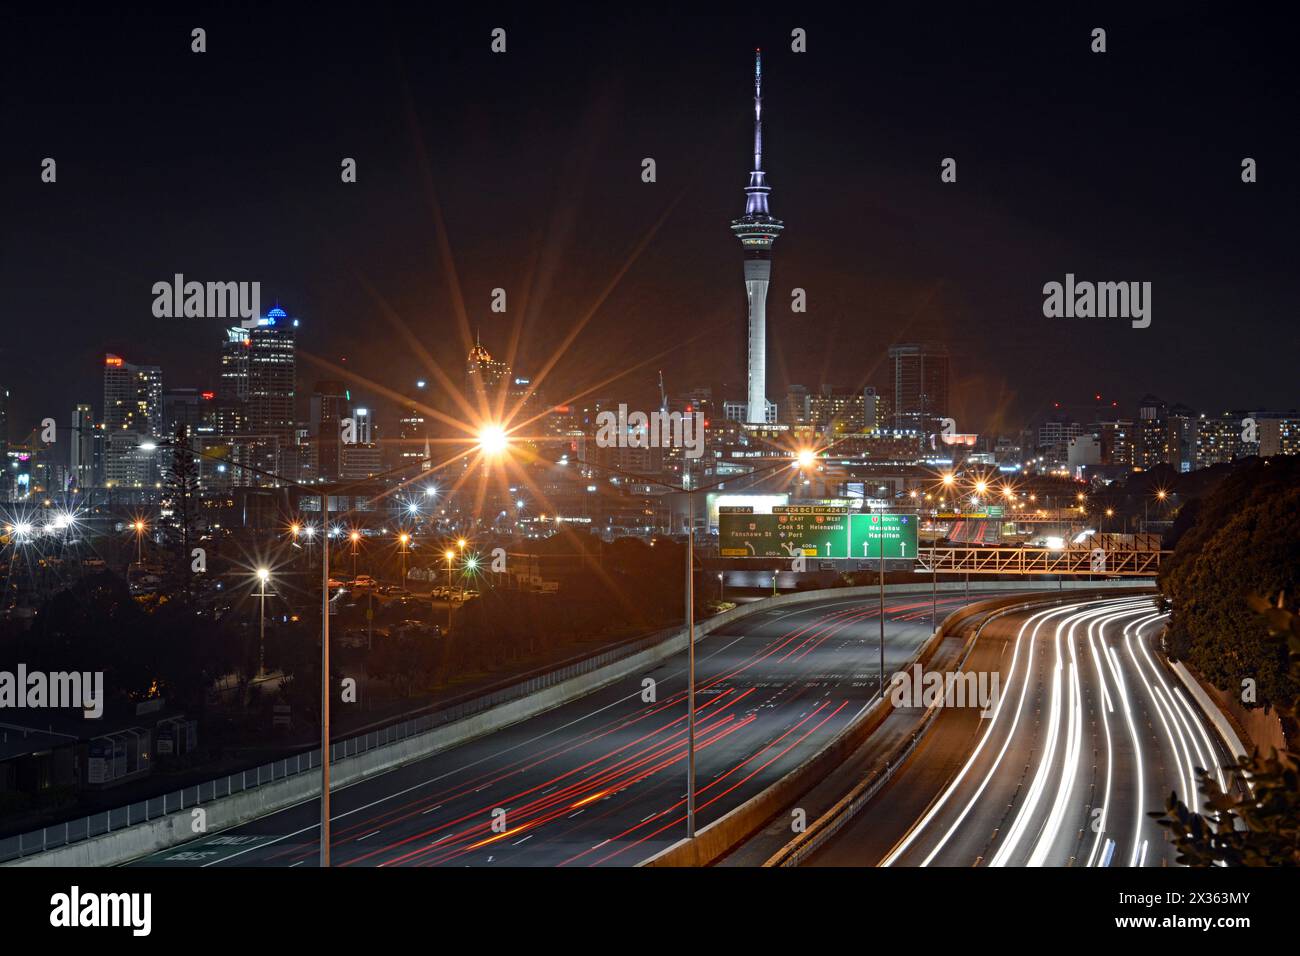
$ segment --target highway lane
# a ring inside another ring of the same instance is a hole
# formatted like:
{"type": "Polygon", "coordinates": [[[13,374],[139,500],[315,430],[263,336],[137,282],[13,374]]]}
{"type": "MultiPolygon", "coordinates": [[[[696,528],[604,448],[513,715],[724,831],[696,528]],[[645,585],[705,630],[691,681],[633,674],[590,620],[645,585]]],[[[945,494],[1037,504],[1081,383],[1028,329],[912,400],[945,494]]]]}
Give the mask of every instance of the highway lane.
{"type": "MultiPolygon", "coordinates": [[[[336,866],[416,865],[632,865],[685,836],[686,656],[680,653],[657,666],[545,714],[332,793],[332,864],[336,866]],[[646,679],[654,681],[654,700],[647,700],[646,679]]],[[[835,736],[876,695],[880,613],[877,600],[857,598],[816,602],[762,612],[714,632],[697,645],[697,817],[700,828],[769,785],[835,736]]],[[[145,865],[317,865],[318,801],[309,801],[220,833],[209,835],[138,861],[145,865]]],[[[931,632],[929,594],[887,597],[886,673],[903,665],[931,632]]],[[[940,614],[993,593],[972,589],[970,596],[940,595],[940,614]]]]}
{"type": "Polygon", "coordinates": [[[1144,866],[1172,865],[1177,854],[1148,812],[1162,809],[1170,791],[1197,803],[1195,767],[1213,768],[1223,783],[1222,767],[1232,762],[1225,746],[1151,645],[1164,619],[1150,598],[1085,600],[998,617],[984,629],[966,669],[998,673],[999,699],[987,720],[973,707],[945,707],[892,781],[809,863],[822,866],[1144,866]]]}

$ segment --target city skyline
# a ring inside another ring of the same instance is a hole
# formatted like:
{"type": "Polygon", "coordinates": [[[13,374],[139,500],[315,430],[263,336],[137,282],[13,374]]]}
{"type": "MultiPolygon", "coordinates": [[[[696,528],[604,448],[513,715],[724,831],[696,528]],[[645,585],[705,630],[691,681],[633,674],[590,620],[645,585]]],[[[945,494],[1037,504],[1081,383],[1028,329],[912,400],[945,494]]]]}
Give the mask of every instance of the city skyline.
{"type": "MultiPolygon", "coordinates": [[[[478,328],[520,367],[541,368],[554,344],[582,325],[546,387],[559,396],[629,369],[647,351],[637,329],[662,329],[673,391],[704,384],[744,388],[744,301],[733,285],[717,280],[732,259],[715,223],[729,217],[736,157],[748,135],[735,79],[746,50],[707,19],[697,35],[679,39],[687,67],[666,78],[653,61],[637,65],[641,82],[687,83],[700,102],[691,117],[673,117],[607,55],[585,67],[558,130],[532,122],[527,91],[514,119],[492,126],[479,111],[518,70],[549,54],[519,43],[486,71],[483,90],[449,113],[426,96],[433,76],[384,30],[364,34],[360,50],[384,63],[343,99],[355,109],[387,93],[382,136],[349,144],[291,139],[296,164],[319,165],[320,177],[281,179],[261,148],[230,143],[231,168],[223,179],[205,158],[187,168],[119,146],[113,155],[61,150],[45,118],[18,127],[37,154],[62,153],[57,184],[6,170],[21,247],[0,266],[18,311],[60,316],[60,366],[90,372],[107,350],[174,370],[172,382],[202,385],[209,374],[205,348],[217,326],[209,319],[155,320],[148,310],[150,284],[177,271],[209,280],[258,280],[309,323],[303,351],[374,376],[398,363],[403,379],[426,374],[417,361],[378,353],[363,329],[388,327],[372,290],[394,308],[445,369],[456,369],[466,351],[465,328],[478,328]],[[150,201],[196,170],[190,199],[209,227],[183,242],[170,215],[148,226],[106,204],[150,201]],[[119,240],[92,253],[83,243],[57,244],[68,203],[91,203],[91,222],[122,221],[119,240]],[[506,162],[505,144],[543,158],[491,180],[494,189],[467,191],[470,164],[506,162]],[[305,201],[318,225],[277,236],[275,225],[305,201]],[[338,183],[338,159],[358,153],[358,183],[338,183]],[[128,188],[92,196],[84,191],[102,176],[121,176],[128,188]],[[381,208],[392,218],[377,261],[373,215],[381,208]],[[522,227],[504,235],[481,227],[507,212],[522,227]],[[641,159],[656,158],[657,183],[641,182],[641,159]],[[495,288],[508,293],[505,314],[490,311],[495,288]],[[472,135],[450,142],[429,123],[472,135]],[[334,228],[321,230],[323,208],[333,208],[334,228]],[[186,255],[158,254],[162,237],[186,255]]],[[[773,132],[785,208],[798,210],[799,230],[786,240],[768,303],[768,399],[777,400],[788,384],[854,386],[879,382],[890,344],[941,341],[953,353],[953,414],[979,431],[1006,430],[1081,395],[1154,392],[1203,410],[1240,405],[1289,409],[1285,341],[1265,347],[1287,295],[1278,242],[1296,193],[1281,172],[1241,184],[1235,157],[1218,169],[1194,153],[1172,163],[1165,152],[1185,131],[1131,135],[1126,169],[1060,151],[1017,152],[1024,129],[993,151],[956,115],[976,92],[950,89],[956,105],[940,109],[935,86],[956,82],[971,53],[915,90],[853,102],[853,122],[836,123],[846,104],[828,76],[849,69],[847,42],[862,25],[853,19],[841,36],[810,23],[811,53],[793,54],[774,28],[766,38],[773,132]],[[1041,286],[1068,273],[1154,282],[1155,324],[1144,331],[1095,319],[1044,319],[1041,286]],[[1167,179],[1186,188],[1224,177],[1202,203],[1199,241],[1168,223],[1105,222],[1108,213],[1169,203],[1173,189],[1151,185],[1160,163],[1167,179]],[[1026,211],[1045,179],[1065,175],[1072,162],[1089,168],[1069,176],[1095,202],[1055,223],[1026,211]],[[1130,240],[1144,276],[1100,258],[1087,246],[1118,227],[1130,240]],[[1046,373],[1026,360],[1085,340],[1101,349],[1092,362],[1046,373]],[[1217,352],[1250,357],[1201,373],[1210,341],[1217,352]],[[1252,262],[1234,286],[1221,288],[1216,276],[1244,257],[1252,262]],[[960,164],[957,183],[941,184],[939,160],[953,154],[960,164]],[[809,312],[791,313],[790,293],[804,288],[809,312]],[[817,147],[831,133],[847,137],[833,156],[817,147]],[[899,121],[908,99],[931,109],[899,121]],[[965,263],[940,249],[964,241],[965,263]],[[1232,224],[1249,213],[1255,228],[1245,235],[1232,224]],[[1059,242],[1065,221],[1077,241],[1059,242]]],[[[10,363],[11,423],[86,400],[71,375],[44,376],[10,363]]],[[[275,143],[272,106],[239,118],[254,144],[275,143]]],[[[251,35],[236,22],[243,57],[277,37],[275,20],[251,35]]],[[[986,115],[989,135],[1025,118],[1020,100],[986,115]]],[[[654,369],[639,369],[618,385],[633,394],[654,395],[654,369]]],[[[39,328],[18,329],[8,357],[40,351],[39,328]]],[[[957,25],[928,27],[936,51],[955,52],[957,25]]],[[[1270,91],[1263,89],[1231,123],[1267,116],[1270,91]]],[[[1102,91],[1137,68],[1116,50],[1114,76],[1093,76],[1102,91]]],[[[37,19],[26,25],[31,55],[53,39],[37,19]]],[[[491,53],[471,51],[467,24],[463,50],[448,50],[458,66],[491,53]]],[[[130,119],[129,98],[90,123],[130,119]]],[[[1284,144],[1287,131],[1260,127],[1249,138],[1284,144]]],[[[998,50],[1023,36],[1005,27],[987,40],[998,50]]],[[[1149,33],[1166,24],[1154,14],[1128,26],[1149,33]]],[[[104,65],[129,81],[133,69],[115,58],[104,65]]],[[[1265,39],[1232,40],[1235,57],[1265,39]]],[[[179,53],[158,68],[190,71],[179,53]]],[[[302,67],[295,52],[280,47],[275,57],[302,67]]],[[[1052,17],[1016,29],[1064,27],[1052,17]]],[[[612,44],[629,26],[604,24],[612,44]]],[[[153,43],[171,22],[164,20],[145,33],[153,43]]],[[[1198,105],[1203,117],[1222,100],[1213,96],[1198,105]]]]}

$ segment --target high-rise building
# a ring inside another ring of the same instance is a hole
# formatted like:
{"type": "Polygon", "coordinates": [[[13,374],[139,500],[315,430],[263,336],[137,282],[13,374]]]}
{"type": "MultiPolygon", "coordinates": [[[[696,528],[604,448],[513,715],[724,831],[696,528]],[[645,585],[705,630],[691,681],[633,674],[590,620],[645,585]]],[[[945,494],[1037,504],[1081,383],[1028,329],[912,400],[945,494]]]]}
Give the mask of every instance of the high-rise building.
{"type": "Polygon", "coordinates": [[[1196,451],[1196,436],[1199,423],[1197,413],[1184,404],[1176,404],[1168,410],[1167,417],[1169,462],[1177,471],[1185,473],[1191,471],[1194,467],[1196,451]]]}
{"type": "Polygon", "coordinates": [[[860,434],[874,427],[874,407],[872,423],[868,424],[865,411],[865,395],[864,391],[840,389],[824,384],[819,392],[809,396],[809,415],[807,422],[821,431],[836,434],[860,434]]]}
{"type": "Polygon", "coordinates": [[[341,422],[349,416],[350,394],[344,383],[332,380],[316,382],[311,400],[311,416],[309,425],[315,450],[315,476],[326,481],[336,481],[341,476],[341,422]]]}
{"type": "Polygon", "coordinates": [[[935,430],[937,420],[949,415],[949,383],[950,363],[948,351],[944,346],[920,344],[905,344],[890,347],[888,353],[893,370],[893,403],[895,428],[928,431],[935,430]]]}
{"type": "MultiPolygon", "coordinates": [[[[289,463],[294,448],[296,369],[295,339],[298,320],[289,318],[283,309],[276,305],[264,317],[240,323],[248,334],[249,342],[246,431],[257,440],[260,451],[256,464],[261,468],[281,474],[291,469],[289,463]]],[[[297,474],[286,476],[296,480],[297,474]]]]}
{"type": "Polygon", "coordinates": [[[1271,457],[1277,455],[1300,455],[1300,414],[1290,413],[1265,413],[1260,416],[1258,424],[1259,446],[1259,454],[1263,457],[1271,457]]]}
{"type": "Polygon", "coordinates": [[[1172,463],[1173,457],[1171,446],[1167,404],[1156,396],[1148,394],[1139,403],[1135,442],[1135,465],[1144,470],[1148,470],[1162,463],[1172,463]]]}
{"type": "Polygon", "coordinates": [[[117,487],[142,487],[155,483],[158,475],[157,458],[151,449],[139,447],[149,440],[164,439],[162,407],[162,370],[156,366],[136,366],[113,354],[105,356],[104,374],[105,484],[117,487]]]}
{"type": "MultiPolygon", "coordinates": [[[[418,401],[411,398],[399,414],[397,424],[397,441],[391,454],[391,466],[410,465],[414,467],[431,460],[430,437],[426,415],[418,401]]],[[[403,472],[402,477],[409,477],[416,472],[412,470],[403,472]]]]}
{"type": "Polygon", "coordinates": [[[508,382],[510,374],[510,367],[504,362],[494,360],[476,335],[476,341],[467,358],[465,395],[472,407],[495,411],[501,398],[500,391],[504,383],[508,382]]]}
{"type": "Polygon", "coordinates": [[[92,406],[86,402],[75,405],[72,415],[69,448],[69,480],[73,489],[92,488],[96,484],[95,461],[95,433],[96,427],[92,406]]]}
{"type": "Polygon", "coordinates": [[[804,385],[793,384],[788,387],[786,397],[779,411],[778,417],[781,422],[790,425],[803,425],[808,423],[812,414],[809,390],[804,385]]]}
{"type": "Polygon", "coordinates": [[[247,331],[241,327],[226,328],[226,337],[221,349],[218,386],[216,395],[215,428],[218,434],[232,436],[244,433],[247,420],[246,404],[248,397],[249,367],[251,352],[251,339],[247,331]]]}
{"type": "Polygon", "coordinates": [[[1134,423],[1129,419],[1117,419],[1097,422],[1097,428],[1101,444],[1101,463],[1108,465],[1130,466],[1134,464],[1135,449],[1134,444],[1134,423]]]}
{"type": "Polygon", "coordinates": [[[1084,435],[1086,430],[1081,424],[1062,417],[1057,417],[1042,422],[1037,429],[1037,439],[1034,446],[1050,464],[1066,464],[1069,459],[1069,449],[1071,442],[1084,435]]]}
{"type": "Polygon", "coordinates": [[[8,409],[10,392],[7,388],[0,387],[0,462],[4,462],[7,457],[9,440],[8,431],[8,409]]]}
{"type": "Polygon", "coordinates": [[[352,414],[355,440],[355,444],[367,445],[372,444],[375,430],[371,410],[367,407],[356,407],[352,414]]]}
{"type": "Polygon", "coordinates": [[[746,423],[760,425],[770,421],[766,391],[765,364],[765,305],[771,270],[771,248],[784,227],[782,222],[771,215],[768,206],[769,189],[762,164],[761,77],[761,50],[756,50],[754,70],[754,163],[745,192],[747,196],[745,214],[731,223],[731,231],[741,242],[744,252],[744,275],[748,306],[748,333],[746,423]]]}
{"type": "Polygon", "coordinates": [[[215,427],[216,409],[215,393],[191,387],[165,389],[162,394],[163,433],[170,438],[175,436],[178,426],[185,426],[191,435],[201,429],[215,427]]]}
{"type": "Polygon", "coordinates": [[[1194,461],[1196,468],[1204,468],[1261,453],[1261,434],[1257,427],[1254,433],[1255,441],[1247,440],[1251,434],[1243,422],[1249,418],[1260,421],[1257,413],[1241,411],[1223,413],[1217,416],[1201,415],[1196,424],[1195,454],[1194,461]]]}
{"type": "MultiPolygon", "coordinates": [[[[266,314],[228,328],[221,350],[219,382],[203,427],[231,448],[231,460],[295,480],[300,477],[300,458],[296,432],[296,331],[299,323],[277,305],[266,314]],[[244,448],[237,455],[233,447],[236,443],[244,448]]],[[[227,469],[224,480],[238,484],[276,484],[274,477],[227,469]]]]}

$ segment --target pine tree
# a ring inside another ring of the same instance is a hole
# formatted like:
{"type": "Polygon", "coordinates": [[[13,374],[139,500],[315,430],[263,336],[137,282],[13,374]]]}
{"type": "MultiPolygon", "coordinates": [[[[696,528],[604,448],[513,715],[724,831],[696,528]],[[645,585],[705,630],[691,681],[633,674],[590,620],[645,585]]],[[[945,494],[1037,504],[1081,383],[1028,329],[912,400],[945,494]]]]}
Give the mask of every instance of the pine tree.
{"type": "Polygon", "coordinates": [[[167,536],[172,554],[169,572],[169,593],[189,603],[194,599],[194,573],[192,567],[192,551],[198,539],[197,516],[199,485],[198,467],[191,446],[188,426],[178,423],[172,447],[172,458],[165,477],[165,484],[172,514],[167,522],[167,536]]]}

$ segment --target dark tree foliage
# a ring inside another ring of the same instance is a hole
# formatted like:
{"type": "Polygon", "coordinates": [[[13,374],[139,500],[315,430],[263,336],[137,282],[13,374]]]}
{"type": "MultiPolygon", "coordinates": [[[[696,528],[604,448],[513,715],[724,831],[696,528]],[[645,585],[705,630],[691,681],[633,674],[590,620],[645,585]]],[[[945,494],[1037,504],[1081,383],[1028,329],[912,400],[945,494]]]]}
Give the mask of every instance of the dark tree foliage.
{"type": "Polygon", "coordinates": [[[1169,629],[1170,657],[1186,660],[1214,685],[1238,693],[1245,678],[1256,681],[1258,706],[1289,700],[1300,691],[1300,683],[1288,670],[1285,648],[1270,638],[1262,618],[1244,613],[1248,594],[1300,593],[1300,460],[1282,457],[1264,460],[1254,459],[1226,479],[1195,509],[1194,520],[1181,532],[1174,553],[1161,569],[1158,586],[1172,607],[1169,629]]]}
{"type": "Polygon", "coordinates": [[[50,671],[103,671],[108,700],[138,700],[162,694],[180,706],[201,710],[212,683],[232,666],[229,637],[222,625],[181,602],[166,602],[150,613],[139,605],[120,576],[107,571],[85,577],[51,597],[40,609],[30,630],[11,639],[12,659],[25,662],[29,668],[50,671]]]}
{"type": "Polygon", "coordinates": [[[385,680],[396,688],[402,697],[409,697],[418,692],[428,692],[436,680],[441,650],[439,639],[414,633],[376,639],[374,647],[367,663],[367,671],[370,676],[385,680]]]}
{"type": "Polygon", "coordinates": [[[188,425],[178,424],[175,432],[171,460],[165,476],[165,487],[171,514],[164,524],[170,558],[168,569],[168,591],[175,597],[188,603],[193,600],[194,575],[192,568],[192,550],[198,540],[197,517],[197,504],[199,492],[199,471],[190,444],[188,425]]]}
{"type": "MultiPolygon", "coordinates": [[[[603,544],[598,538],[572,536],[562,540],[558,536],[545,544],[559,553],[580,556],[556,595],[490,589],[458,611],[452,632],[443,640],[443,657],[438,678],[444,681],[468,674],[490,670],[579,643],[612,642],[638,633],[681,624],[684,614],[684,552],[682,544],[659,538],[653,545],[639,539],[626,538],[603,544]]],[[[705,593],[697,581],[697,597],[705,593]]]]}
{"type": "MultiPolygon", "coordinates": [[[[1179,852],[1178,863],[1197,866],[1300,866],[1300,751],[1293,746],[1282,752],[1272,749],[1264,756],[1257,749],[1251,756],[1239,758],[1238,765],[1229,771],[1230,783],[1226,792],[1220,789],[1212,772],[1200,770],[1198,787],[1212,811],[1204,816],[1191,810],[1171,792],[1164,811],[1151,814],[1171,832],[1179,852]]],[[[1280,645],[1289,662],[1291,680],[1300,685],[1300,616],[1285,607],[1282,595],[1274,605],[1254,595],[1249,601],[1274,641],[1280,645]]],[[[1289,723],[1289,739],[1295,740],[1298,697],[1277,703],[1289,723]]]]}
{"type": "MultiPolygon", "coordinates": [[[[284,624],[267,631],[266,650],[267,670],[280,672],[279,697],[292,707],[295,721],[310,724],[319,724],[321,713],[321,624],[319,612],[305,614],[301,620],[284,624]]],[[[339,644],[331,619],[331,700],[340,701],[342,676],[336,664],[339,659],[339,644]]],[[[252,639],[255,653],[256,636],[253,632],[252,639]]]]}

